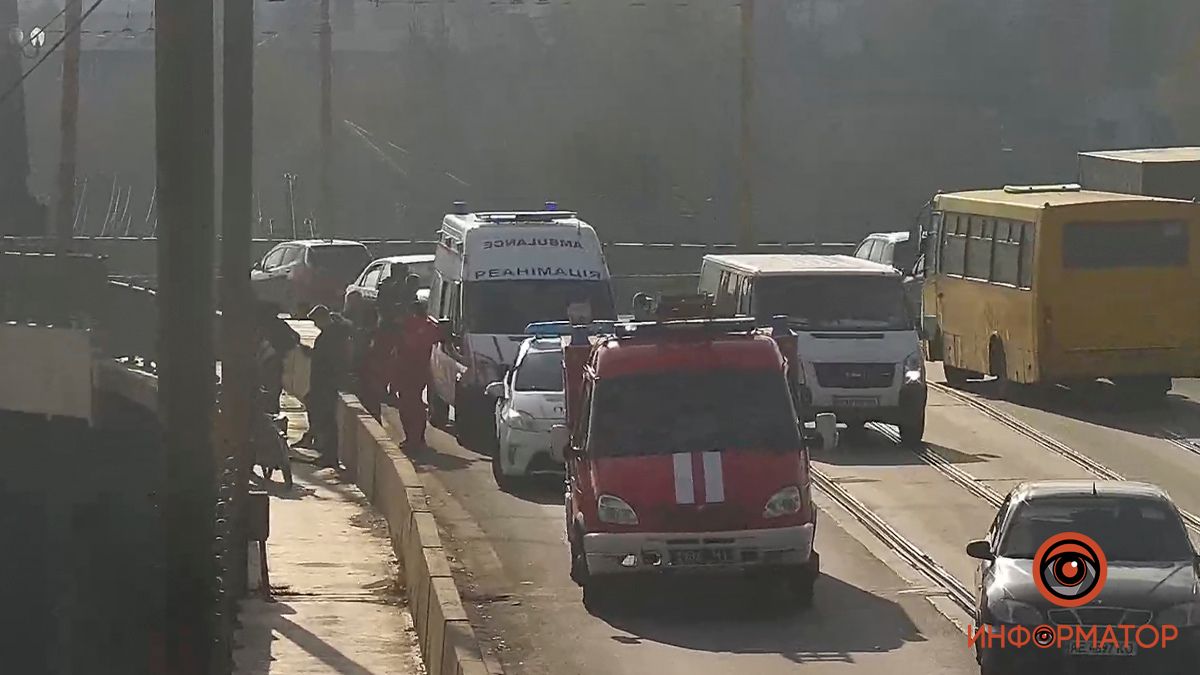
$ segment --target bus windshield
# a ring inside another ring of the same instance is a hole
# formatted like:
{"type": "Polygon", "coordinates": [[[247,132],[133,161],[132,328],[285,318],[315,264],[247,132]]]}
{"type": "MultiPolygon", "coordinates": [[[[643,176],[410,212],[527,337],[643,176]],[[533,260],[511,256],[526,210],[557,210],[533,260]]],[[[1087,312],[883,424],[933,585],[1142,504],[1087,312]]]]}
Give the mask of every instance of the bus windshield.
{"type": "Polygon", "coordinates": [[[788,315],[794,326],[807,330],[867,329],[876,330],[913,330],[914,323],[906,304],[901,280],[895,276],[812,275],[789,277],[761,277],[756,280],[753,295],[754,315],[765,320],[780,314],[788,315]]]}
{"type": "Polygon", "coordinates": [[[533,322],[566,320],[568,306],[573,303],[587,302],[591,305],[592,318],[596,320],[614,320],[615,312],[611,288],[608,281],[550,280],[469,281],[465,285],[463,299],[463,313],[466,329],[471,333],[518,335],[523,334],[528,324],[533,322]]]}

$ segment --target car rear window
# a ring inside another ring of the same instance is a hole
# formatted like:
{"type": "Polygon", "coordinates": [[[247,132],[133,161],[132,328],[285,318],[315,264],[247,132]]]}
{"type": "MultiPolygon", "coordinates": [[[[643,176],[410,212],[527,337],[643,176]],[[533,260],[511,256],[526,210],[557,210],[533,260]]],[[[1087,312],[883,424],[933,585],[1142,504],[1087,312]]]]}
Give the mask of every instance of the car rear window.
{"type": "Polygon", "coordinates": [[[308,265],[340,275],[353,277],[359,274],[362,270],[371,260],[370,253],[364,245],[329,245],[312,247],[308,250],[307,259],[308,265]]]}

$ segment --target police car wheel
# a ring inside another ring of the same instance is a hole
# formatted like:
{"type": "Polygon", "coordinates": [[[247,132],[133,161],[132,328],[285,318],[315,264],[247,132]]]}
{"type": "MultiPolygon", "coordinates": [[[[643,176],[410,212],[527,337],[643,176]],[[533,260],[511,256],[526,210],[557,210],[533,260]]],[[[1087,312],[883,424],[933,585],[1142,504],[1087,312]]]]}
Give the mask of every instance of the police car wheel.
{"type": "Polygon", "coordinates": [[[498,450],[492,454],[491,463],[493,476],[498,488],[505,492],[511,491],[514,486],[514,477],[509,476],[504,473],[501,461],[500,453],[498,450]]]}

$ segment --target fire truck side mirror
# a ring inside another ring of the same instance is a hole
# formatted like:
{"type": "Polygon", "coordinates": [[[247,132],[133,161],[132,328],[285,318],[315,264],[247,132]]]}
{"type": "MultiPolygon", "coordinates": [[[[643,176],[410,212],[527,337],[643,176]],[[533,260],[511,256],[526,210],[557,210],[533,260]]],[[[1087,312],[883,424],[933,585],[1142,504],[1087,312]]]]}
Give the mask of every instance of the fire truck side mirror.
{"type": "Polygon", "coordinates": [[[838,440],[837,419],[835,414],[831,413],[819,413],[816,417],[815,424],[817,432],[821,439],[822,445],[822,449],[828,451],[833,449],[837,446],[838,440]]]}
{"type": "Polygon", "coordinates": [[[567,447],[570,442],[570,432],[567,426],[563,425],[555,425],[551,427],[550,434],[551,450],[558,460],[565,458],[567,447]]]}

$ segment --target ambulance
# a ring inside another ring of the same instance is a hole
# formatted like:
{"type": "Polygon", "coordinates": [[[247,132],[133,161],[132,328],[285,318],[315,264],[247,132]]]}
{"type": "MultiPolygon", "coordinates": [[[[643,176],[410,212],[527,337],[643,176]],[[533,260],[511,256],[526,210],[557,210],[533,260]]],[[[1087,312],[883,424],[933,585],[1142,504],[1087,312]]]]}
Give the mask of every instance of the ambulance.
{"type": "Polygon", "coordinates": [[[504,379],[526,337],[525,327],[532,322],[567,320],[571,311],[586,320],[615,319],[613,292],[602,246],[594,229],[572,212],[560,210],[550,201],[542,211],[471,212],[459,201],[453,213],[445,216],[438,237],[429,301],[429,313],[443,324],[447,337],[431,355],[432,377],[428,395],[432,423],[441,427],[448,423],[450,406],[454,406],[455,430],[461,444],[478,449],[492,450],[496,445],[495,399],[486,395],[487,385],[504,379]]]}
{"type": "MultiPolygon", "coordinates": [[[[563,339],[567,424],[551,429],[551,441],[564,457],[567,476],[566,521],[571,577],[583,587],[584,601],[590,607],[613,597],[614,582],[688,573],[743,574],[785,582],[798,606],[809,605],[819,573],[819,557],[814,548],[816,521],[808,452],[816,440],[797,420],[788,370],[793,367],[796,339],[781,316],[770,329],[752,317],[718,318],[705,311],[678,312],[661,302],[652,321],[618,322],[610,333],[579,326],[563,339]]],[[[822,419],[819,428],[833,429],[835,420],[822,419]]]]}

